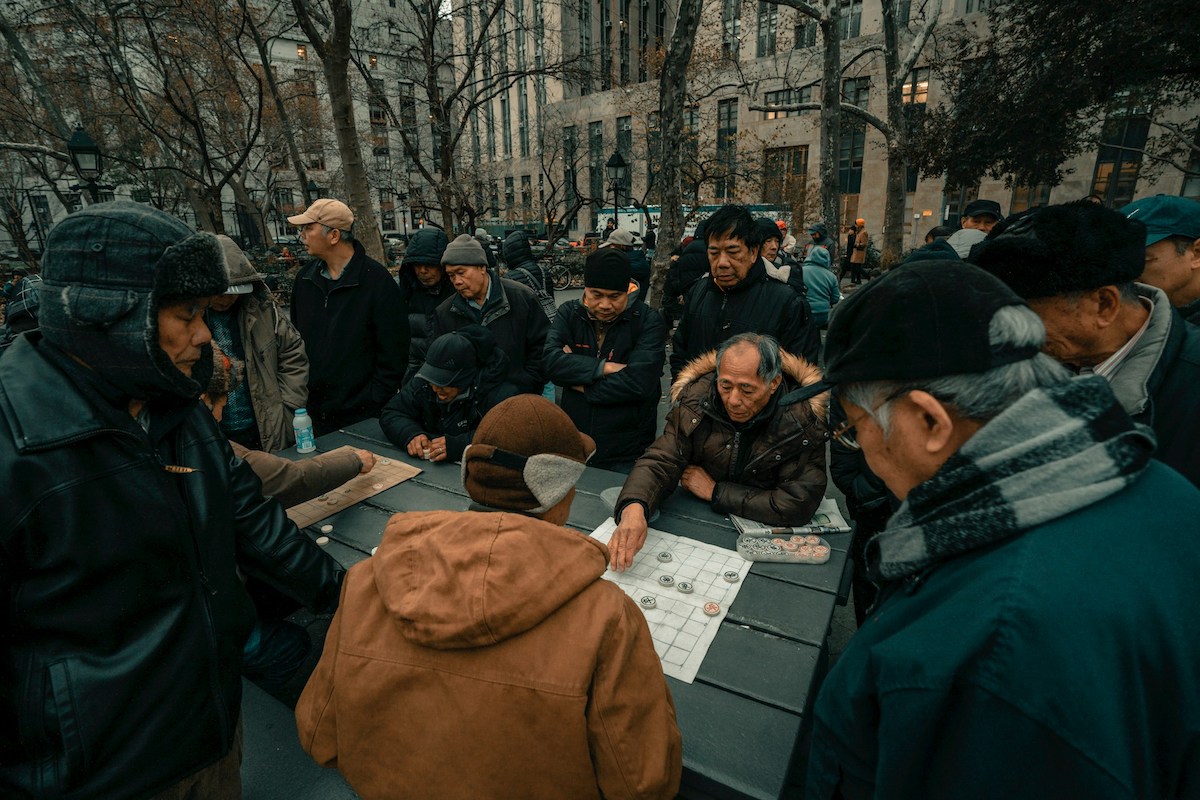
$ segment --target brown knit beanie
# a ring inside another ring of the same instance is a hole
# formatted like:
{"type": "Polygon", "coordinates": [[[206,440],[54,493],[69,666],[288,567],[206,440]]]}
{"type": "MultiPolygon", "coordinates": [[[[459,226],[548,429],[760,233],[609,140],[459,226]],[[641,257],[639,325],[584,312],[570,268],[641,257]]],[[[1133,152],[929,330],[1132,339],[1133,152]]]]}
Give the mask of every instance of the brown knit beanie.
{"type": "Polygon", "coordinates": [[[441,259],[441,264],[445,266],[455,265],[464,266],[477,266],[486,268],[488,264],[485,252],[479,241],[469,234],[461,234],[447,245],[441,259]]]}
{"type": "Polygon", "coordinates": [[[493,508],[542,513],[558,504],[569,492],[582,474],[586,461],[596,451],[595,441],[577,430],[565,412],[539,395],[521,394],[502,401],[484,416],[462,458],[462,478],[464,487],[473,501],[493,508]]]}

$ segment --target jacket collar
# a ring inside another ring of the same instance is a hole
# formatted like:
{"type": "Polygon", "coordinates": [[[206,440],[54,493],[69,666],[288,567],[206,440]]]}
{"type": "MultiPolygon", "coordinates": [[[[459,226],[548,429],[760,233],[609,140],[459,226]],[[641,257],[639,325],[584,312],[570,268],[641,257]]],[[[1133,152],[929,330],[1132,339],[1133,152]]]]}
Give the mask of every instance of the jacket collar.
{"type": "MultiPolygon", "coordinates": [[[[509,300],[501,279],[495,270],[488,269],[489,281],[488,295],[480,314],[480,323],[486,326],[488,322],[507,313],[510,309],[509,300]]],[[[475,309],[461,294],[456,293],[452,301],[451,308],[457,313],[473,320],[475,309]]]]}
{"type": "Polygon", "coordinates": [[[1171,307],[1167,296],[1159,289],[1136,282],[1135,290],[1139,296],[1148,299],[1153,305],[1146,330],[1118,368],[1109,378],[1111,388],[1122,406],[1130,415],[1137,415],[1146,410],[1151,396],[1161,379],[1160,363],[1169,363],[1170,358],[1178,348],[1178,343],[1182,335],[1182,320],[1177,320],[1177,313],[1171,307]]]}
{"type": "MultiPolygon", "coordinates": [[[[354,252],[338,279],[333,284],[332,289],[356,286],[360,283],[362,277],[363,263],[367,257],[366,251],[358,240],[351,241],[354,252]]],[[[325,262],[318,258],[311,258],[301,274],[305,279],[314,280],[327,268],[325,262]]]]}
{"type": "Polygon", "coordinates": [[[751,287],[768,279],[764,259],[760,256],[751,267],[744,279],[727,290],[718,287],[712,277],[710,272],[708,282],[709,290],[718,294],[731,295],[745,291],[751,287]]]}

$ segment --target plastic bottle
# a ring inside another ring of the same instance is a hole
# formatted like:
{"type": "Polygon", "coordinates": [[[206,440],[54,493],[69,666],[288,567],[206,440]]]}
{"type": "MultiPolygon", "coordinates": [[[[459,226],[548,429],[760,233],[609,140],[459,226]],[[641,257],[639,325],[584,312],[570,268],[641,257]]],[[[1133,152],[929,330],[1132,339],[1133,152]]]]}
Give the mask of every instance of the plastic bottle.
{"type": "Polygon", "coordinates": [[[298,408],[295,412],[293,423],[296,440],[296,449],[298,453],[310,453],[316,450],[312,419],[305,408],[298,408]]]}

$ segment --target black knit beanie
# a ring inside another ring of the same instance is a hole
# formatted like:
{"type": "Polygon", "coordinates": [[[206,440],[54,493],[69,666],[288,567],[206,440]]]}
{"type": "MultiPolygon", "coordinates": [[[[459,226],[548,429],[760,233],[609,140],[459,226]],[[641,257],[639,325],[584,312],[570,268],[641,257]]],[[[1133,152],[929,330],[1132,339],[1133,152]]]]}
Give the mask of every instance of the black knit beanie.
{"type": "Polygon", "coordinates": [[[586,258],[584,268],[584,287],[607,291],[628,291],[631,277],[631,265],[629,256],[626,252],[613,248],[599,248],[586,258]]]}
{"type": "Polygon", "coordinates": [[[169,214],[138,203],[118,201],[88,207],[66,217],[49,232],[43,263],[44,286],[41,295],[41,329],[46,340],[82,360],[102,378],[132,398],[197,397],[208,383],[212,368],[212,349],[205,345],[190,377],[181,372],[159,346],[157,317],[160,306],[222,294],[229,283],[222,248],[215,235],[195,232],[169,214]]]}

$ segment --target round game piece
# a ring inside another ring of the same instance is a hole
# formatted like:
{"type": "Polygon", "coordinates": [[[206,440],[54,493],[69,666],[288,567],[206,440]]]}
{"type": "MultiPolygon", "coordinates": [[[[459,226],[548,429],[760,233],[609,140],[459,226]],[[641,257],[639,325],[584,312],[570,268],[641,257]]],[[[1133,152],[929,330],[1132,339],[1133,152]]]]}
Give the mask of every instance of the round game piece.
{"type": "Polygon", "coordinates": [[[334,526],[331,524],[322,525],[320,529],[322,533],[326,534],[330,533],[334,530],[334,526]]]}
{"type": "Polygon", "coordinates": [[[373,547],[370,552],[371,552],[372,557],[377,552],[378,548],[379,547],[373,547]]]}
{"type": "Polygon", "coordinates": [[[820,543],[820,538],[815,535],[809,535],[805,537],[805,543],[811,545],[816,545],[820,543]]]}
{"type": "Polygon", "coordinates": [[[324,501],[328,499],[328,495],[326,494],[322,494],[318,496],[317,496],[316,500],[320,501],[324,501]]]}
{"type": "Polygon", "coordinates": [[[384,488],[384,484],[380,483],[377,483],[373,484],[373,489],[377,491],[381,490],[384,488]]]}
{"type": "Polygon", "coordinates": [[[738,572],[730,570],[723,573],[724,580],[730,583],[735,583],[740,580],[740,576],[738,572]]]}
{"type": "Polygon", "coordinates": [[[805,545],[800,547],[798,551],[798,555],[802,557],[809,558],[814,556],[814,547],[807,545],[805,545]]]}
{"type": "Polygon", "coordinates": [[[316,538],[316,542],[318,545],[323,546],[327,545],[330,541],[329,536],[321,536],[316,538]]]}
{"type": "Polygon", "coordinates": [[[336,498],[330,498],[326,501],[328,505],[334,506],[338,504],[339,500],[336,498]]]}
{"type": "Polygon", "coordinates": [[[776,554],[782,552],[782,548],[777,544],[772,544],[767,547],[767,553],[776,554]]]}
{"type": "Polygon", "coordinates": [[[656,607],[656,599],[652,596],[647,595],[640,598],[639,603],[642,608],[647,609],[651,609],[656,607]]]}
{"type": "Polygon", "coordinates": [[[781,547],[785,550],[791,552],[797,551],[799,549],[800,545],[795,542],[791,541],[785,541],[781,543],[781,547]]]}
{"type": "Polygon", "coordinates": [[[668,551],[664,551],[657,554],[657,559],[661,562],[665,563],[670,562],[673,558],[672,554],[668,551]]]}
{"type": "Polygon", "coordinates": [[[659,583],[664,586],[670,586],[674,584],[674,578],[669,575],[661,575],[658,579],[659,583]]]}
{"type": "Polygon", "coordinates": [[[392,463],[390,459],[383,458],[385,459],[381,459],[379,463],[383,465],[388,465],[392,463]]]}
{"type": "Polygon", "coordinates": [[[791,537],[791,541],[796,543],[801,544],[805,543],[806,537],[802,535],[795,535],[791,537]]]}
{"type": "Polygon", "coordinates": [[[685,581],[681,581],[676,584],[677,590],[682,593],[693,593],[693,585],[689,582],[685,581]]]}
{"type": "Polygon", "coordinates": [[[431,456],[431,450],[427,448],[422,450],[424,460],[430,460],[431,456]]]}
{"type": "Polygon", "coordinates": [[[813,548],[813,555],[819,558],[823,558],[829,555],[829,548],[825,546],[817,546],[813,548]]]}
{"type": "Polygon", "coordinates": [[[709,616],[715,616],[719,614],[721,610],[719,604],[712,602],[708,602],[703,607],[704,613],[709,616]]]}

